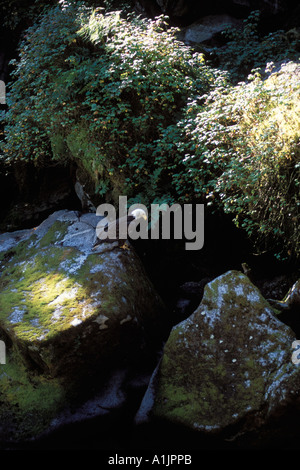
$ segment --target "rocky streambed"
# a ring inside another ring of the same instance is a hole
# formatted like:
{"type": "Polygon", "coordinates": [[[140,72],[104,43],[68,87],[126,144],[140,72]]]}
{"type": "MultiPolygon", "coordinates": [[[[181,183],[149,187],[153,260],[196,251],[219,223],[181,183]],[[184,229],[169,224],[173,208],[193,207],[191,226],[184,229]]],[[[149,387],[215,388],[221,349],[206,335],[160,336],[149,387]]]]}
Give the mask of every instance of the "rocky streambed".
{"type": "Polygon", "coordinates": [[[230,269],[197,282],[186,282],[171,309],[163,289],[156,289],[143,264],[143,250],[130,244],[126,250],[116,245],[113,249],[92,250],[96,235],[95,228],[99,218],[94,214],[63,210],[54,213],[35,228],[4,233],[0,237],[1,270],[0,285],[0,338],[6,347],[6,361],[0,365],[1,406],[0,411],[0,448],[84,448],[103,450],[120,448],[163,449],[175,446],[180,449],[259,447],[278,445],[289,446],[297,438],[300,374],[296,351],[298,337],[291,320],[299,314],[296,291],[293,302],[285,304],[285,318],[289,318],[291,326],[282,321],[280,310],[266,298],[272,287],[270,283],[259,288],[242,269],[230,269]]]}

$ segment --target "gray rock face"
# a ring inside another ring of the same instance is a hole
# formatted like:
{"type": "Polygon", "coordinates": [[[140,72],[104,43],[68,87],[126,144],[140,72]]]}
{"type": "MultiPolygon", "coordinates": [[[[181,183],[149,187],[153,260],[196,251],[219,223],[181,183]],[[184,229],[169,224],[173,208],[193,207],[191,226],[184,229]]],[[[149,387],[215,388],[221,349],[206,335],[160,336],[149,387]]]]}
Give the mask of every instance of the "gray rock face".
{"type": "Polygon", "coordinates": [[[295,336],[291,329],[277,319],[269,304],[244,274],[236,271],[230,271],[206,285],[202,302],[194,313],[186,320],[174,327],[165,346],[162,358],[137,417],[137,422],[154,417],[162,418],[208,434],[224,432],[231,426],[235,425],[235,432],[243,432],[255,429],[283,410],[288,403],[298,404],[297,393],[300,381],[300,367],[292,362],[293,344],[295,336]]]}
{"type": "Polygon", "coordinates": [[[16,440],[35,437],[50,426],[56,428],[62,423],[105,412],[122,405],[125,399],[121,390],[123,383],[129,380],[127,368],[144,367],[144,361],[153,360],[160,344],[165,311],[163,304],[147,277],[140,261],[131,246],[124,250],[118,246],[91,251],[96,237],[95,227],[101,218],[93,214],[84,214],[80,216],[75,212],[62,210],[55,213],[34,229],[0,235],[0,340],[6,344],[6,362],[0,366],[0,438],[16,440]],[[71,399],[79,401],[82,405],[76,412],[71,399]],[[90,387],[99,394],[94,398],[90,396],[90,387]],[[108,372],[119,379],[107,377],[108,372]],[[83,405],[86,395],[90,400],[83,405]]]}
{"type": "Polygon", "coordinates": [[[210,40],[217,34],[225,30],[229,27],[233,27],[238,28],[242,26],[242,21],[228,15],[223,14],[221,15],[211,15],[201,18],[194,23],[185,28],[181,28],[180,37],[181,39],[188,44],[199,43],[205,42],[210,40]]]}
{"type": "Polygon", "coordinates": [[[147,278],[138,259],[133,250],[123,250],[117,247],[106,252],[105,247],[97,253],[90,251],[96,236],[95,227],[100,218],[93,214],[85,214],[80,217],[74,212],[61,211],[52,215],[34,230],[0,235],[0,249],[3,253],[2,270],[0,281],[0,328],[11,338],[14,343],[45,371],[53,375],[66,371],[66,363],[69,368],[89,365],[84,363],[88,357],[101,360],[101,356],[107,356],[124,341],[128,345],[137,338],[145,326],[144,319],[151,329],[160,315],[162,305],[147,278]]]}

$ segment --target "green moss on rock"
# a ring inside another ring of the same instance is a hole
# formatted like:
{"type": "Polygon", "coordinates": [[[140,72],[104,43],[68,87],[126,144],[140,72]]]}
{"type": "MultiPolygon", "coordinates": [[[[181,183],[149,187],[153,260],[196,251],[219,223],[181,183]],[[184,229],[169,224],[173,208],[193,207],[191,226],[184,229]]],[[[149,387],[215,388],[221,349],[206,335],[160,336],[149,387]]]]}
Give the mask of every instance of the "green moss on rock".
{"type": "Polygon", "coordinates": [[[214,432],[223,430],[250,415],[262,413],[266,409],[264,418],[281,404],[294,390],[290,387],[297,375],[299,381],[299,371],[292,367],[290,349],[294,336],[291,330],[276,319],[268,303],[251,283],[248,278],[239,272],[231,271],[218,278],[206,286],[202,302],[191,317],[174,327],[165,346],[163,357],[158,374],[158,384],[153,411],[154,415],[206,432],[214,432]]]}
{"type": "Polygon", "coordinates": [[[57,379],[50,379],[49,377],[32,372],[29,372],[22,359],[19,352],[15,349],[10,349],[7,355],[6,364],[0,366],[0,391],[1,397],[0,420],[0,433],[5,430],[4,436],[6,441],[27,440],[42,433],[49,425],[49,423],[65,405],[65,391],[61,382],[57,379]]]}
{"type": "Polygon", "coordinates": [[[9,346],[8,362],[1,367],[0,388],[3,406],[0,410],[0,423],[11,423],[11,433],[18,439],[19,434],[12,423],[24,422],[20,427],[20,435],[37,434],[50,423],[60,407],[64,405],[66,396],[77,398],[84,388],[85,378],[93,376],[137,357],[142,358],[154,351],[161,340],[161,328],[164,323],[164,307],[148,279],[138,258],[132,249],[124,251],[118,248],[102,253],[93,252],[92,247],[95,236],[95,225],[100,220],[92,214],[85,214],[81,218],[73,212],[59,211],[34,230],[30,231],[22,241],[13,234],[3,238],[6,244],[2,246],[0,285],[0,338],[4,338],[9,346]]]}

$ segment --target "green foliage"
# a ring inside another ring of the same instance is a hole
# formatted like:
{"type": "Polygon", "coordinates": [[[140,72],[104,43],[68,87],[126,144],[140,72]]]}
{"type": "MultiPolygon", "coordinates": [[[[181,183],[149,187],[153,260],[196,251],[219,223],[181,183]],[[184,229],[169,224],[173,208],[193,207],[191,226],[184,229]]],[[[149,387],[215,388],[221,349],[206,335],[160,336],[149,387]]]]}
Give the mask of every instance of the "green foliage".
{"type": "MultiPolygon", "coordinates": [[[[8,95],[9,109],[7,114],[6,143],[3,150],[9,159],[29,159],[41,162],[54,150],[54,156],[64,160],[68,155],[80,160],[98,182],[100,195],[107,191],[109,185],[130,197],[142,197],[146,200],[161,196],[162,190],[168,194],[169,174],[153,156],[164,129],[178,120],[185,107],[189,97],[207,91],[213,83],[216,73],[205,65],[201,54],[194,54],[175,38],[175,30],[168,29],[164,18],[160,17],[155,21],[143,20],[132,16],[125,19],[117,12],[104,13],[101,9],[92,11],[84,6],[73,4],[62,9],[58,7],[47,12],[39,23],[27,31],[25,40],[20,46],[20,60],[16,65],[13,82],[8,95]],[[59,150],[63,148],[62,139],[67,144],[63,156],[59,150]]],[[[169,155],[170,165],[173,157],[169,155]]]]}
{"type": "Polygon", "coordinates": [[[214,54],[218,62],[218,66],[229,71],[231,79],[235,82],[246,78],[253,68],[261,68],[263,73],[268,62],[280,62],[290,60],[297,60],[299,56],[300,46],[299,35],[289,36],[282,30],[271,32],[264,36],[259,33],[260,11],[253,11],[244,22],[244,26],[241,30],[232,27],[223,32],[227,42],[226,46],[214,49],[214,54]]]}
{"type": "MultiPolygon", "coordinates": [[[[299,71],[295,65],[287,66],[282,74],[271,74],[270,64],[266,75],[254,71],[249,81],[233,86],[228,73],[206,66],[202,54],[195,53],[176,39],[176,30],[168,27],[166,18],[162,16],[153,21],[114,11],[93,10],[81,3],[64,2],[63,8],[57,7],[45,12],[40,21],[28,30],[20,48],[20,60],[15,63],[14,80],[9,86],[3,154],[7,161],[30,160],[42,165],[50,156],[62,162],[74,160],[90,174],[96,186],[100,201],[117,199],[119,195],[127,195],[130,203],[137,202],[147,204],[157,202],[177,203],[208,202],[213,209],[221,209],[233,216],[237,225],[245,230],[261,249],[271,247],[281,254],[299,255],[299,234],[298,230],[299,202],[299,71]]],[[[261,66],[269,54],[273,59],[278,42],[259,38],[256,32],[257,15],[251,16],[238,43],[234,32],[223,61],[231,61],[233,76],[254,64],[261,66]]]]}
{"type": "Polygon", "coordinates": [[[299,66],[291,63],[285,66],[280,73],[271,75],[269,79],[263,80],[258,73],[254,74],[250,82],[242,82],[233,88],[225,79],[219,80],[215,89],[208,95],[204,106],[196,100],[192,101],[184,119],[177,124],[172,133],[166,134],[160,146],[161,155],[170,145],[177,153],[177,161],[174,165],[173,183],[182,202],[186,200],[186,194],[206,195],[207,202],[215,207],[220,206],[226,212],[234,215],[235,223],[246,231],[260,249],[267,249],[271,247],[282,256],[290,255],[299,256],[299,251],[300,169],[299,139],[300,135],[300,97],[299,66]],[[178,161],[182,161],[185,167],[180,169],[178,161]],[[177,132],[176,143],[172,138],[177,132]]]}

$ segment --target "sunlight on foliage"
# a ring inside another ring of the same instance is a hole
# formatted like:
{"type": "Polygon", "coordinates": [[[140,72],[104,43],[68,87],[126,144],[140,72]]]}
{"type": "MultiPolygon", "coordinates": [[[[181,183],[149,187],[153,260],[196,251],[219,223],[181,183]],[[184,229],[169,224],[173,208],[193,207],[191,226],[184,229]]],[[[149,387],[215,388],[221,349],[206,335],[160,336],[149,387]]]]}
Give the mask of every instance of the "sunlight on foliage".
{"type": "Polygon", "coordinates": [[[300,137],[300,66],[292,63],[282,67],[281,71],[266,80],[262,80],[258,74],[253,75],[250,82],[241,82],[238,86],[222,85],[208,95],[203,109],[197,102],[191,103],[189,114],[180,124],[181,157],[184,157],[185,169],[173,177],[180,193],[205,193],[210,205],[216,206],[220,205],[226,212],[234,215],[237,226],[241,227],[253,238],[260,249],[266,249],[271,246],[281,255],[299,255],[300,161],[299,141],[300,137]]]}
{"type": "Polygon", "coordinates": [[[153,157],[157,140],[161,138],[163,130],[178,119],[186,105],[189,96],[208,91],[214,82],[215,72],[204,64],[203,56],[192,52],[175,38],[175,30],[168,30],[164,16],[152,21],[134,17],[122,18],[119,12],[103,13],[102,9],[92,10],[83,6],[55,8],[45,15],[39,24],[29,29],[20,48],[20,60],[16,65],[13,82],[8,95],[9,107],[7,117],[5,154],[11,159],[30,159],[41,163],[54,149],[54,156],[61,160],[76,157],[97,181],[99,195],[105,195],[110,187],[121,194],[146,200],[164,196],[163,191],[168,194],[168,172],[163,170],[153,157]],[[57,153],[58,141],[60,149],[57,153]]]}
{"type": "Polygon", "coordinates": [[[178,203],[205,202],[210,210],[221,210],[232,215],[237,225],[243,229],[262,251],[270,248],[280,256],[299,256],[299,136],[299,67],[296,62],[283,66],[268,64],[264,72],[261,67],[269,53],[273,55],[273,44],[267,55],[261,52],[261,41],[256,34],[256,15],[249,19],[238,46],[234,36],[223,59],[232,63],[232,73],[239,69],[238,54],[243,63],[259,65],[246,80],[233,85],[229,78],[230,74],[206,65],[202,54],[195,52],[176,39],[177,29],[168,27],[168,18],[161,16],[152,21],[119,11],[94,10],[81,3],[63,2],[62,6],[48,10],[34,26],[28,29],[20,46],[20,59],[14,62],[13,80],[8,86],[8,111],[5,117],[5,140],[2,144],[3,159],[7,161],[30,160],[41,166],[50,157],[62,163],[75,162],[91,175],[99,201],[112,201],[120,195],[127,195],[129,201],[147,204],[155,202],[178,203]],[[249,45],[253,53],[250,61],[246,51],[249,45]],[[244,57],[238,47],[244,47],[244,57]]]}

